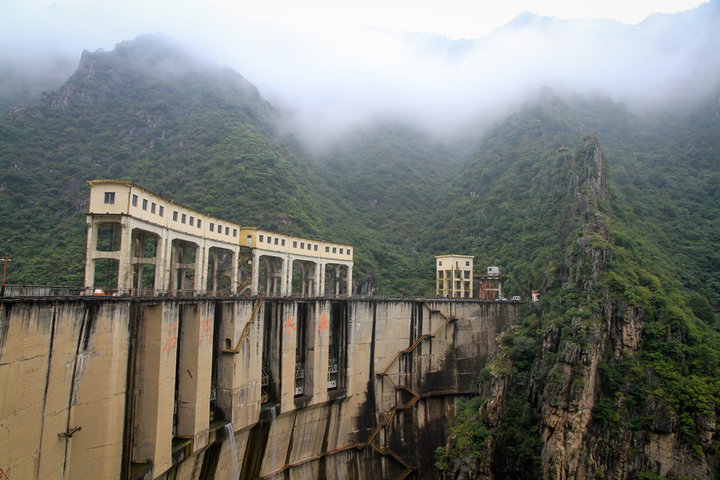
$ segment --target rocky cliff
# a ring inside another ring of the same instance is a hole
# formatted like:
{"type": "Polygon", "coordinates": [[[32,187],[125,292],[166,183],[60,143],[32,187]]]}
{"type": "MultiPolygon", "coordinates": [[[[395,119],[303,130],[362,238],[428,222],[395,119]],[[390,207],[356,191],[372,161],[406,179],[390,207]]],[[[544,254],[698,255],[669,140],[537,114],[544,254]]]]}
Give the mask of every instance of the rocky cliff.
{"type": "Polygon", "coordinates": [[[561,183],[567,194],[560,226],[566,249],[559,268],[548,267],[547,287],[542,304],[520,324],[502,333],[496,340],[497,348],[480,378],[479,408],[460,421],[438,458],[442,478],[460,480],[514,478],[550,479],[715,478],[717,467],[715,396],[702,388],[700,373],[688,366],[694,326],[678,304],[650,302],[651,314],[646,311],[648,301],[639,292],[661,289],[648,273],[638,267],[634,271],[626,250],[615,245],[611,231],[616,231],[600,143],[592,133],[586,136],[573,158],[560,154],[567,176],[561,183]],[[667,357],[667,344],[674,339],[684,354],[677,364],[667,357]],[[694,391],[697,404],[682,396],[694,391]],[[646,332],[646,321],[650,321],[651,332],[646,332]],[[667,322],[675,314],[680,320],[667,322]]]}

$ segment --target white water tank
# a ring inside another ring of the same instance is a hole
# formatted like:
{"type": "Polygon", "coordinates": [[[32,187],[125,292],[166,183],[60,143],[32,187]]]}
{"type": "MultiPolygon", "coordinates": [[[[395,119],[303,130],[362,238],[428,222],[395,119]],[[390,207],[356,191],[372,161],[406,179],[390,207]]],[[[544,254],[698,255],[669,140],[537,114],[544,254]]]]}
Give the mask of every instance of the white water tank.
{"type": "Polygon", "coordinates": [[[487,268],[487,274],[490,275],[500,275],[500,268],[495,266],[492,266],[487,268]]]}

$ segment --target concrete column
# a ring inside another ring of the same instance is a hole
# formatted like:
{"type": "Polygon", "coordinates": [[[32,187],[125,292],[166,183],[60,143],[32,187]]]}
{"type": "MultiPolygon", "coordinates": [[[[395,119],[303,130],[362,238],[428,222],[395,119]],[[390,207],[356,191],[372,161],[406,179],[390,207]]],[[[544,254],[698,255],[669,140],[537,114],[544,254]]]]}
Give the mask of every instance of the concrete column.
{"type": "Polygon", "coordinates": [[[142,259],[144,251],[145,233],[141,230],[134,230],[131,235],[132,239],[131,273],[133,280],[131,284],[131,288],[139,290],[142,289],[142,284],[143,268],[142,259]]]}
{"type": "Polygon", "coordinates": [[[353,291],[353,287],[352,276],[353,266],[348,264],[347,269],[347,296],[351,298],[353,291]]]}
{"type": "Polygon", "coordinates": [[[320,283],[321,276],[320,272],[320,268],[321,262],[316,262],[315,265],[315,272],[314,293],[315,297],[323,296],[322,295],[322,290],[321,292],[322,283],[320,283]]]}
{"type": "Polygon", "coordinates": [[[334,291],[335,295],[339,295],[340,291],[340,265],[335,265],[335,280],[334,278],[335,286],[334,291]]]}
{"type": "Polygon", "coordinates": [[[282,259],[281,270],[280,290],[281,289],[280,295],[284,297],[289,295],[288,294],[286,278],[287,276],[288,265],[290,261],[289,257],[282,259]]]}
{"type": "Polygon", "coordinates": [[[97,224],[96,224],[92,215],[87,215],[86,220],[88,225],[86,249],[85,280],[85,284],[86,290],[94,286],[94,279],[96,262],[93,258],[93,254],[96,249],[98,230],[97,224]]]}
{"type": "Polygon", "coordinates": [[[193,448],[196,451],[207,445],[208,440],[211,381],[213,341],[213,328],[214,322],[207,301],[201,301],[195,304],[183,306],[181,343],[178,347],[181,349],[179,374],[178,417],[177,436],[194,439],[193,448]]]}
{"type": "Polygon", "coordinates": [[[294,400],[294,393],[295,373],[298,326],[297,303],[292,301],[289,308],[283,309],[282,319],[283,325],[294,325],[295,328],[288,328],[284,329],[282,334],[283,338],[279,361],[281,365],[281,379],[280,383],[281,389],[279,393],[280,409],[281,414],[295,409],[294,400]]]}
{"type": "MultiPolygon", "coordinates": [[[[258,354],[262,348],[262,336],[263,322],[257,321],[250,329],[248,338],[239,347],[241,351],[240,355],[226,354],[220,356],[218,368],[218,390],[217,405],[223,412],[226,420],[231,422],[236,431],[251,425],[259,420],[261,401],[262,354],[258,354]]],[[[250,320],[251,314],[257,301],[241,300],[230,304],[223,304],[221,308],[221,322],[219,336],[222,342],[229,340],[234,349],[246,324],[250,320]]],[[[263,306],[257,316],[263,319],[263,306]]]]}
{"type": "Polygon", "coordinates": [[[177,288],[177,270],[175,266],[177,262],[178,252],[178,248],[174,241],[173,237],[169,237],[168,240],[169,251],[170,253],[167,264],[169,271],[169,290],[175,291],[177,288]]]}
{"type": "Polygon", "coordinates": [[[265,257],[266,269],[266,289],[265,294],[267,295],[271,295],[271,291],[272,269],[272,259],[268,257],[265,257]]]}
{"type": "Polygon", "coordinates": [[[238,245],[233,248],[231,268],[231,282],[230,289],[231,295],[236,295],[238,287],[238,281],[239,265],[238,267],[240,249],[238,245]]]}
{"type": "Polygon", "coordinates": [[[288,260],[288,267],[286,272],[286,276],[284,278],[284,282],[286,282],[286,295],[290,297],[293,293],[292,288],[292,284],[294,265],[294,261],[291,256],[288,260]]]}
{"type": "Polygon", "coordinates": [[[325,277],[326,273],[325,271],[326,267],[326,263],[325,262],[321,260],[320,265],[319,289],[319,295],[320,297],[324,297],[325,291],[325,277]]]}
{"type": "Polygon", "coordinates": [[[127,216],[123,216],[121,222],[121,242],[119,256],[118,285],[117,284],[118,290],[122,293],[132,286],[130,279],[132,271],[131,267],[132,249],[131,235],[132,219],[127,216]]]}
{"type": "Polygon", "coordinates": [[[157,240],[157,244],[155,262],[155,290],[166,291],[168,287],[169,274],[167,266],[167,259],[169,246],[168,245],[168,229],[163,228],[162,233],[157,240]]]}
{"type": "Polygon", "coordinates": [[[196,247],[195,264],[194,287],[195,295],[206,293],[207,287],[207,271],[208,259],[207,261],[208,249],[205,238],[201,238],[198,245],[196,247]]]}
{"type": "Polygon", "coordinates": [[[258,295],[258,289],[260,258],[258,251],[255,248],[252,252],[252,263],[251,286],[251,295],[255,296],[258,295]]]}
{"type": "Polygon", "coordinates": [[[212,283],[212,294],[215,295],[217,290],[217,282],[218,254],[217,249],[215,249],[214,252],[209,254],[212,261],[212,268],[213,272],[212,283]]]}
{"type": "Polygon", "coordinates": [[[178,332],[180,327],[177,312],[177,306],[163,302],[163,304],[144,307],[142,314],[142,331],[139,341],[140,364],[137,371],[135,392],[142,392],[137,395],[132,458],[133,463],[154,463],[154,472],[160,473],[166,471],[172,463],[172,431],[178,332]]]}

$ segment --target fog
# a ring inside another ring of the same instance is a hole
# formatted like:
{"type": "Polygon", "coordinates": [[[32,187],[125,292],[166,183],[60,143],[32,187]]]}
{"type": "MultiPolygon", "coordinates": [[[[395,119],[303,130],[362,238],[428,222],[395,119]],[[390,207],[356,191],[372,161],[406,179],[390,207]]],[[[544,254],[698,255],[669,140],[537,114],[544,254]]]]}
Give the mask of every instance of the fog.
{"type": "MultiPolygon", "coordinates": [[[[144,33],[164,32],[207,61],[233,68],[258,87],[262,95],[286,115],[289,124],[307,144],[318,150],[357,126],[380,120],[404,121],[437,134],[454,135],[471,125],[478,128],[506,113],[547,85],[557,92],[578,93],[601,92],[637,111],[660,106],[687,104],[712,92],[718,82],[718,54],[720,43],[720,0],[716,0],[677,14],[653,14],[635,26],[612,20],[562,20],[525,13],[501,27],[472,39],[455,40],[437,33],[422,33],[394,30],[380,19],[374,24],[335,17],[331,23],[310,14],[304,24],[292,23],[287,18],[302,15],[300,10],[285,11],[275,19],[249,11],[244,17],[211,1],[144,2],[107,3],[76,0],[46,6],[44,2],[14,2],[3,7],[5,13],[0,25],[0,67],[17,75],[49,76],[49,85],[72,73],[83,50],[112,49],[116,43],[144,33]]],[[[480,13],[468,11],[466,17],[480,17],[480,13]]]]}

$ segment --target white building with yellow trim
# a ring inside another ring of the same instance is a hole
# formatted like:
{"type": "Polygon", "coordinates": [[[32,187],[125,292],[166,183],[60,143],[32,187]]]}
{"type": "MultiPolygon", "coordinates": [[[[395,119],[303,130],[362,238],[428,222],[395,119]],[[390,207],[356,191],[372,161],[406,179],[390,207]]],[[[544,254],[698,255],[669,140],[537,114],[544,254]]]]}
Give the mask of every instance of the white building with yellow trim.
{"type": "Polygon", "coordinates": [[[128,181],[114,180],[94,180],[88,182],[91,188],[87,239],[85,285],[88,290],[105,293],[107,288],[118,294],[150,295],[167,294],[236,294],[249,290],[251,294],[323,296],[327,293],[351,295],[352,289],[353,246],[326,242],[279,234],[233,223],[178,204],[155,194],[128,181]],[[249,278],[242,278],[245,270],[250,270],[249,278]]]}

